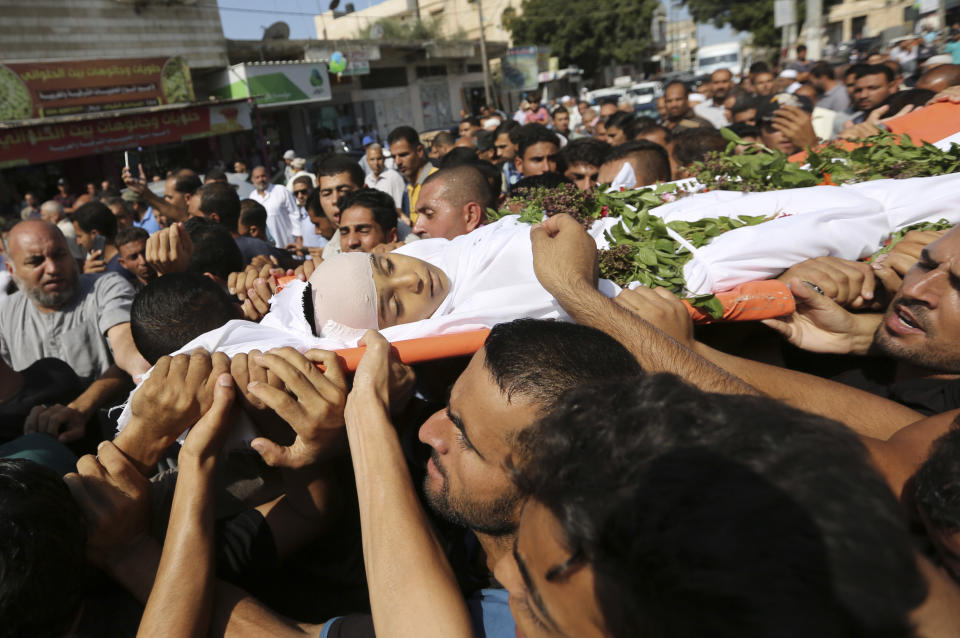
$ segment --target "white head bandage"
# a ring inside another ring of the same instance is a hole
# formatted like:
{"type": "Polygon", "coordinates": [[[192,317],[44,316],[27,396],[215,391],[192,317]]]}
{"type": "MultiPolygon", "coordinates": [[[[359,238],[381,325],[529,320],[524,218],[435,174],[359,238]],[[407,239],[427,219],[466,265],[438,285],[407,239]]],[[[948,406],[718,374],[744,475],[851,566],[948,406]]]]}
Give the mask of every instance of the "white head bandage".
{"type": "Polygon", "coordinates": [[[366,329],[378,329],[378,305],[370,254],[365,253],[343,253],[323,261],[313,272],[308,282],[312,289],[314,327],[318,337],[334,337],[341,333],[359,331],[361,335],[366,329]]]}

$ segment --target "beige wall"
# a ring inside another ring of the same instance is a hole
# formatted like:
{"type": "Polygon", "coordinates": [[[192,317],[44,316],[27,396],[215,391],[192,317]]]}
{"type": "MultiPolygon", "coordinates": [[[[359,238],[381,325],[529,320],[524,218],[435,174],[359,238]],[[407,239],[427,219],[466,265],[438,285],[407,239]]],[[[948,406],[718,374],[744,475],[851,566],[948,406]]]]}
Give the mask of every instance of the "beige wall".
{"type": "MultiPolygon", "coordinates": [[[[414,0],[387,0],[372,7],[335,18],[329,11],[315,17],[315,22],[318,39],[350,39],[358,37],[359,30],[385,17],[411,18],[415,15],[414,0]]],[[[479,39],[480,31],[476,1],[460,0],[419,0],[420,19],[441,19],[441,34],[448,39],[465,35],[466,39],[479,39]]],[[[502,14],[504,9],[512,6],[516,11],[520,11],[520,0],[485,0],[483,4],[484,18],[484,36],[487,41],[509,42],[509,32],[502,28],[502,14]]]]}
{"type": "Polygon", "coordinates": [[[671,60],[672,71],[690,71],[694,65],[695,53],[697,48],[696,27],[692,20],[683,20],[666,23],[667,42],[664,50],[661,54],[665,60],[671,60]],[[672,60],[673,54],[679,55],[679,60],[672,60]]]}
{"type": "Polygon", "coordinates": [[[183,55],[191,67],[214,67],[227,65],[226,45],[215,0],[199,0],[191,7],[175,2],[153,2],[142,7],[138,16],[130,0],[0,0],[0,61],[23,61],[61,59],[127,58],[183,55]]]}
{"type": "Polygon", "coordinates": [[[885,29],[903,24],[903,17],[904,9],[914,3],[909,0],[846,0],[840,4],[833,6],[824,20],[824,24],[839,22],[843,23],[842,40],[850,40],[856,35],[853,31],[853,22],[855,18],[865,16],[866,20],[862,36],[869,37],[878,35],[885,29]]]}

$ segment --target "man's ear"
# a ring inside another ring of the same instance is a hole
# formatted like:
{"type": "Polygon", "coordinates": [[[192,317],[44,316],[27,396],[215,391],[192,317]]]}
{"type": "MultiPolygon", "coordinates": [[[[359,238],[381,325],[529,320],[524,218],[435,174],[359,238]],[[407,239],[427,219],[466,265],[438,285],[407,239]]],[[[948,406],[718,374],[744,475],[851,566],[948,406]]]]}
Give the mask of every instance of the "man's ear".
{"type": "Polygon", "coordinates": [[[398,241],[398,232],[396,228],[393,228],[386,234],[384,243],[394,243],[398,241]]]}
{"type": "Polygon", "coordinates": [[[485,214],[485,212],[478,202],[470,202],[464,206],[463,210],[465,226],[469,233],[481,225],[485,214]]]}
{"type": "Polygon", "coordinates": [[[214,212],[209,214],[208,218],[213,221],[219,224],[220,222],[220,217],[218,213],[214,212]]]}
{"type": "Polygon", "coordinates": [[[519,155],[515,155],[514,159],[513,159],[515,167],[516,170],[522,174],[521,168],[522,166],[522,159],[519,155]]]}
{"type": "Polygon", "coordinates": [[[260,238],[260,228],[257,224],[252,224],[247,226],[248,236],[256,238],[260,238]]]}

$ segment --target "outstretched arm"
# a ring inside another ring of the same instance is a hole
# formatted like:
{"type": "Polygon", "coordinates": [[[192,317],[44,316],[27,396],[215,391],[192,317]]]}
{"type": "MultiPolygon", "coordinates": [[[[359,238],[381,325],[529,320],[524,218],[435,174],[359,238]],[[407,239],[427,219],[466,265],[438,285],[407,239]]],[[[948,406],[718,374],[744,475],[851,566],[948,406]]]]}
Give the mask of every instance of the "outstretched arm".
{"type": "Polygon", "coordinates": [[[452,570],[420,504],[405,461],[398,436],[389,418],[389,343],[375,331],[368,331],[364,339],[367,350],[356,372],[353,389],[347,399],[345,415],[347,432],[356,477],[361,523],[363,550],[374,625],[378,635],[397,637],[441,636],[446,637],[473,636],[470,617],[452,570]]]}

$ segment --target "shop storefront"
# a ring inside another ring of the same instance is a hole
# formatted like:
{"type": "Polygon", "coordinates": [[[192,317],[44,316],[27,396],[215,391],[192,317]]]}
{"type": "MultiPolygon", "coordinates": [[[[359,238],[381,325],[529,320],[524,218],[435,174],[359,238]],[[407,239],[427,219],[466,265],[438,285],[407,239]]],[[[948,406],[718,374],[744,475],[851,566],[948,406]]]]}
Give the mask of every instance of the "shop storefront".
{"type": "Polygon", "coordinates": [[[0,205],[13,212],[23,192],[34,191],[42,198],[52,196],[57,178],[66,178],[75,194],[89,181],[98,185],[105,178],[118,187],[125,152],[136,152],[149,177],[165,175],[167,170],[188,166],[202,172],[214,162],[245,157],[256,150],[252,129],[250,105],[243,98],[195,104],[189,70],[179,58],[151,58],[134,60],[105,60],[12,64],[0,68],[7,95],[17,96],[15,107],[5,100],[3,112],[7,120],[0,123],[0,205]]]}

